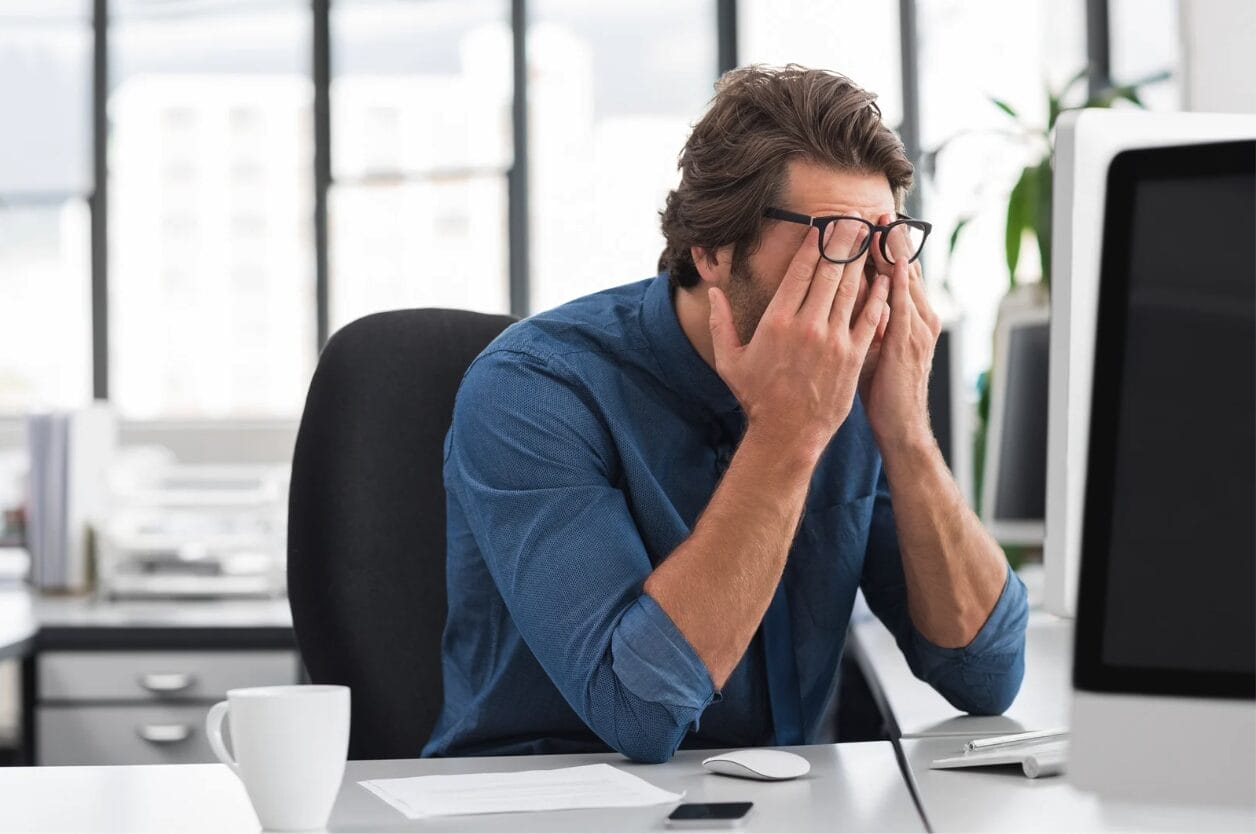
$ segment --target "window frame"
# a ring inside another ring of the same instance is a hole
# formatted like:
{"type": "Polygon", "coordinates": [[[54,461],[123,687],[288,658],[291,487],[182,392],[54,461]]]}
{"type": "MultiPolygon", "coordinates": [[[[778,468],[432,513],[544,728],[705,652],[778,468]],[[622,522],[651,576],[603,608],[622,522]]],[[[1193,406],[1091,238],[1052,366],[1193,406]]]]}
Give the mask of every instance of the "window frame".
{"type": "MultiPolygon", "coordinates": [[[[88,197],[91,214],[91,252],[92,387],[94,399],[109,399],[108,278],[107,239],[108,221],[107,160],[107,120],[109,0],[92,0],[93,55],[92,60],[92,189],[88,197]]],[[[526,32],[528,21],[528,0],[510,0],[513,90],[512,111],[513,162],[507,172],[509,294],[513,316],[528,316],[530,291],[529,256],[527,80],[526,32]]],[[[310,0],[313,26],[311,76],[314,83],[314,212],[316,349],[321,351],[329,336],[328,192],[333,184],[331,162],[331,0],[310,0]]],[[[912,161],[919,161],[919,118],[916,15],[916,0],[899,0],[900,43],[903,115],[900,133],[912,161]]],[[[1086,0],[1087,46],[1092,88],[1107,81],[1109,57],[1108,0],[1086,0]]],[[[713,25],[717,38],[717,66],[713,67],[713,78],[738,65],[737,36],[737,0],[716,0],[713,25]]],[[[914,216],[923,216],[918,189],[909,197],[908,212],[914,216]]]]}

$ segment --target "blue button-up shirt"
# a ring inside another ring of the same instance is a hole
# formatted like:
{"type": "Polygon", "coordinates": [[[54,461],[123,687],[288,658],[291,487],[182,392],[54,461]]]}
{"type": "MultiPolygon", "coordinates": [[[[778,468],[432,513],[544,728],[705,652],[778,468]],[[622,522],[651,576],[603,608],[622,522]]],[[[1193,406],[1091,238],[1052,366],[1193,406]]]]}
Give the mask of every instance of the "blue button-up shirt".
{"type": "MultiPolygon", "coordinates": [[[[689,535],[735,450],[745,418],[732,392],[696,352],[679,326],[666,274],[577,300],[509,327],[470,365],[459,391],[446,446],[448,620],[443,639],[444,706],[423,755],[448,756],[616,750],[638,761],[666,761],[678,747],[751,746],[774,742],[765,642],[759,633],[719,694],[699,657],[665,612],[642,589],[647,576],[689,535]]],[[[814,741],[833,693],[855,594],[861,587],[871,608],[893,633],[912,670],[961,711],[999,714],[1014,698],[1021,682],[1027,605],[1024,586],[1010,569],[1003,592],[984,626],[968,646],[946,650],[930,643],[912,625],[888,487],[862,405],[857,401],[815,469],[801,524],[783,574],[793,654],[802,739],[814,741]]]]}

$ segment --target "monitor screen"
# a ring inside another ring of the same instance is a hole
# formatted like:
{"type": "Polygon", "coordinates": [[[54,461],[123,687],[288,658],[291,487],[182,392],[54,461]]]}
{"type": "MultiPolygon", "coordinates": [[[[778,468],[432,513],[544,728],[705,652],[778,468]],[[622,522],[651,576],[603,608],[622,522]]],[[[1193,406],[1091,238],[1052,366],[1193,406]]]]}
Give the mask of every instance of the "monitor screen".
{"type": "Polygon", "coordinates": [[[956,468],[955,451],[952,447],[953,434],[952,367],[951,330],[945,328],[940,334],[935,350],[934,358],[928,386],[927,399],[931,425],[940,450],[947,465],[954,472],[956,468]]]}
{"type": "Polygon", "coordinates": [[[994,494],[994,515],[997,519],[1043,523],[1045,513],[1049,339],[1049,325],[1044,322],[1027,322],[1010,329],[1005,359],[1007,363],[996,486],[994,494]]]}
{"type": "Polygon", "coordinates": [[[1256,222],[1256,141],[1126,151],[1115,158],[1109,172],[1101,277],[1079,601],[1076,684],[1081,689],[1248,698],[1256,692],[1256,222]]]}

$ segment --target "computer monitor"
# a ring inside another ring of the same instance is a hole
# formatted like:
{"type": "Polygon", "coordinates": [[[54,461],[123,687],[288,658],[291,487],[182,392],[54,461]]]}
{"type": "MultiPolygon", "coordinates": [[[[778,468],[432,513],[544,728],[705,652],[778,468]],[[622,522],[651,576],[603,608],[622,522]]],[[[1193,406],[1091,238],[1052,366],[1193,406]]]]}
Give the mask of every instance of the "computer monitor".
{"type": "Polygon", "coordinates": [[[945,321],[936,346],[927,394],[931,425],[940,450],[957,483],[964,498],[971,503],[972,497],[971,433],[970,404],[964,394],[960,341],[961,319],[953,318],[945,321]]]}
{"type": "Polygon", "coordinates": [[[1125,150],[1114,157],[1108,170],[1091,393],[1075,649],[1070,779],[1080,787],[1122,797],[1249,805],[1256,812],[1256,403],[1256,147],[1256,139],[1125,150]]]}
{"type": "Polygon", "coordinates": [[[1090,109],[1065,113],[1057,120],[1053,169],[1051,317],[1047,443],[1046,527],[1044,532],[1045,608],[1058,616],[1072,617],[1075,611],[1090,402],[1103,221],[1108,165],[1122,150],[1231,139],[1249,139],[1256,136],[1256,116],[1244,114],[1151,113],[1133,109],[1111,110],[1090,109]]]}
{"type": "Polygon", "coordinates": [[[993,372],[990,382],[991,397],[982,480],[982,520],[989,532],[1002,544],[1041,546],[1044,532],[1046,475],[1046,437],[1048,381],[1049,309],[1044,303],[1028,303],[1003,309],[995,333],[993,372]]]}

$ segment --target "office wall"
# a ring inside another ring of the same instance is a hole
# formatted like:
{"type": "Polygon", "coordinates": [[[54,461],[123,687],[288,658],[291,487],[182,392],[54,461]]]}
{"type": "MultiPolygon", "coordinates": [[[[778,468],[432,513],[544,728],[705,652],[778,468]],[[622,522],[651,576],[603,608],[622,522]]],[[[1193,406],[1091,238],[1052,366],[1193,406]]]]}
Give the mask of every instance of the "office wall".
{"type": "Polygon", "coordinates": [[[1180,5],[1186,109],[1203,112],[1237,112],[1256,113],[1256,4],[1250,0],[1182,0],[1180,5]]]}

